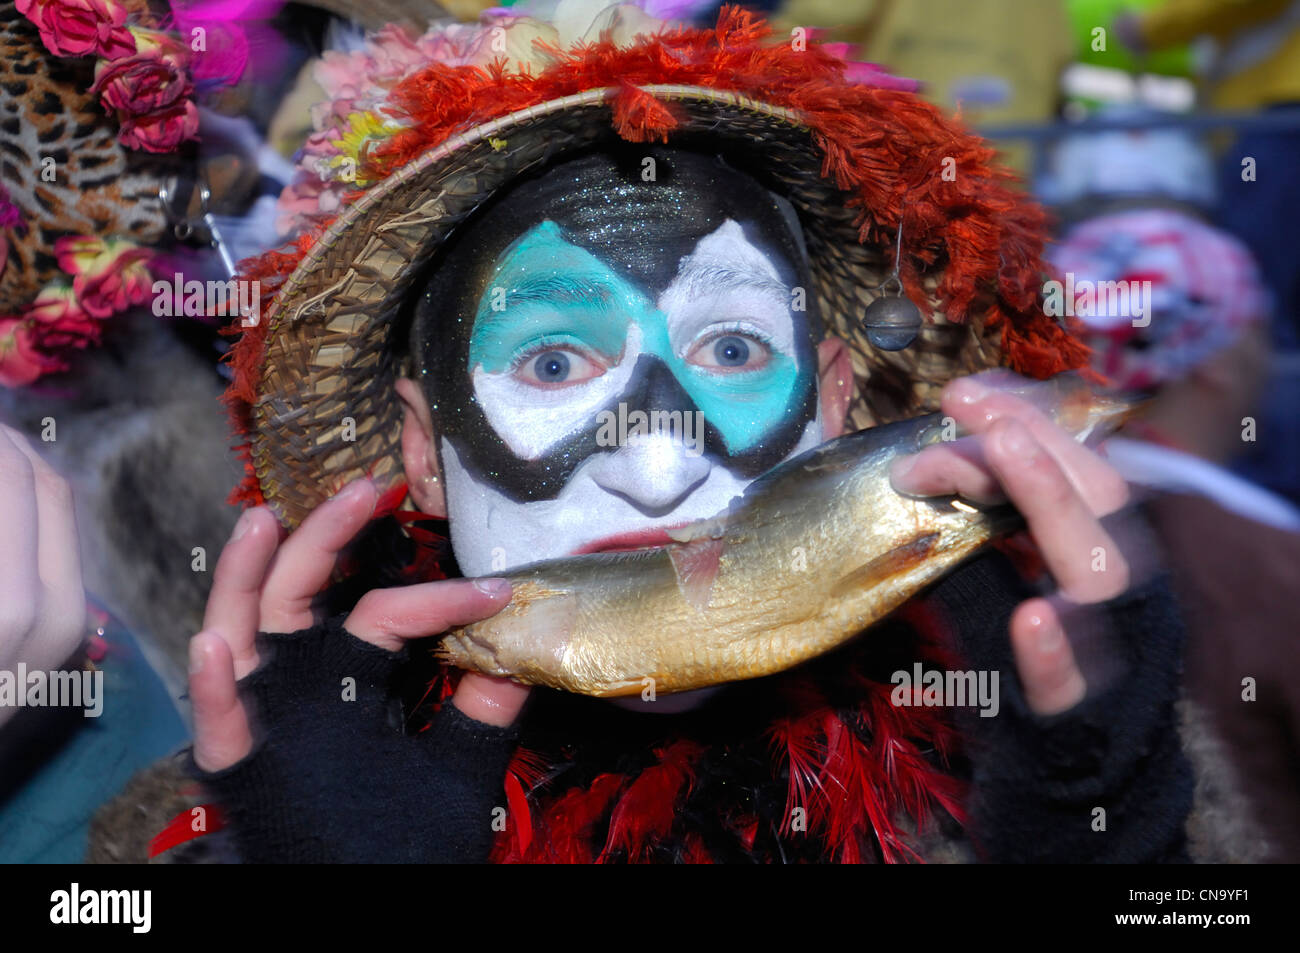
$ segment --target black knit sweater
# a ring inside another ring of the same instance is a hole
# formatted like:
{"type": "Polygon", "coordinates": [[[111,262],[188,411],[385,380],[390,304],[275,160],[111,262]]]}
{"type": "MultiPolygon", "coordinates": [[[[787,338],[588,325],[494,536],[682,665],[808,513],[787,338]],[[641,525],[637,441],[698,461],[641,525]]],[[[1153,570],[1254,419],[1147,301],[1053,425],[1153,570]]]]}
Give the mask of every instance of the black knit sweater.
{"type": "Polygon", "coordinates": [[[1007,560],[993,557],[975,560],[937,586],[933,593],[950,618],[959,621],[963,653],[972,668],[1000,671],[1001,710],[996,718],[969,718],[966,734],[972,769],[971,835],[980,856],[994,862],[1187,862],[1184,825],[1192,803],[1193,773],[1181,747],[1174,706],[1179,690],[1184,632],[1173,597],[1163,575],[1097,608],[1093,619],[1067,620],[1067,627],[1090,626],[1092,646],[1075,645],[1076,657],[1087,647],[1104,656],[1094,668],[1107,673],[1107,684],[1065,713],[1045,718],[1030,712],[1018,677],[1007,632],[1011,613],[1028,593],[1007,560]]]}

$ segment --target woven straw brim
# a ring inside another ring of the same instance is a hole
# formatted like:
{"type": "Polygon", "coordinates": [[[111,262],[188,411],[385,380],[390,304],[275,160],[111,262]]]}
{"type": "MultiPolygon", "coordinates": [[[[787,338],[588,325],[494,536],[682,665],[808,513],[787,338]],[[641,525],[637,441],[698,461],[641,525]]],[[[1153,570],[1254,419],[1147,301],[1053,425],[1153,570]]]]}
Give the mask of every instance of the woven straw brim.
{"type": "MultiPolygon", "coordinates": [[[[395,378],[405,373],[402,303],[443,239],[492,194],[522,174],[614,137],[607,101],[616,91],[596,88],[521,110],[458,135],[390,174],[339,216],[290,275],[264,319],[270,323],[249,451],[265,499],[290,529],[344,484],[367,474],[386,490],[403,480],[400,453],[401,406],[393,391],[395,378]]],[[[859,321],[892,267],[892,249],[863,246],[847,195],[821,176],[822,154],[797,113],[725,91],[693,86],[643,86],[648,94],[675,103],[681,122],[668,144],[714,150],[743,159],[743,167],[793,203],[805,232],[815,299],[828,331],[848,341],[857,383],[850,424],[858,428],[935,409],[942,386],[952,378],[1000,364],[999,335],[986,330],[977,315],[960,324],[947,322],[934,298],[925,303],[926,323],[917,341],[902,352],[884,352],[869,344],[859,321]]],[[[940,275],[925,279],[931,293],[940,275]]]]}

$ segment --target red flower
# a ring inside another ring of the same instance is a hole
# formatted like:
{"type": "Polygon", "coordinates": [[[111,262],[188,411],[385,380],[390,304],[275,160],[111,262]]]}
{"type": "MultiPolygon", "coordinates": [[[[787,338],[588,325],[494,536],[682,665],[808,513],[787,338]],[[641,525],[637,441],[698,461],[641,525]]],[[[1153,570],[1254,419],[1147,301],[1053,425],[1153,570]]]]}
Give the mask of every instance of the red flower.
{"type": "Polygon", "coordinates": [[[126,27],[127,10],[113,0],[17,0],[17,10],[38,27],[44,44],[54,54],[60,56],[74,56],[95,55],[111,59],[133,54],[136,49],[135,39],[126,27]]]}
{"type": "Polygon", "coordinates": [[[94,275],[80,275],[74,282],[82,308],[91,316],[97,318],[107,318],[132,306],[147,302],[152,285],[152,278],[148,270],[149,251],[142,249],[135,249],[124,253],[113,263],[113,267],[94,275]]]}
{"type": "Polygon", "coordinates": [[[143,116],[171,109],[190,96],[193,88],[185,69],[185,64],[175,49],[169,49],[167,44],[141,42],[140,53],[112,61],[101,61],[96,68],[96,78],[90,91],[100,94],[105,105],[128,117],[143,116]]]}
{"type": "Polygon", "coordinates": [[[75,290],[66,285],[50,285],[45,288],[27,308],[24,314],[35,323],[31,329],[34,340],[47,349],[56,349],[72,345],[84,346],[85,341],[98,341],[100,334],[99,322],[80,307],[75,290]]]}
{"type": "Polygon", "coordinates": [[[57,369],[61,366],[59,362],[39,352],[30,329],[26,321],[20,318],[0,318],[0,386],[15,387],[29,384],[48,371],[57,369]]]}
{"type": "Polygon", "coordinates": [[[155,153],[171,152],[181,143],[195,137],[199,126],[199,113],[193,101],[186,99],[179,102],[172,108],[152,114],[128,117],[122,121],[119,138],[123,145],[132,149],[141,149],[155,153]]]}
{"type": "MultiPolygon", "coordinates": [[[[54,250],[60,268],[73,277],[71,292],[78,308],[93,318],[104,319],[134,304],[142,304],[147,300],[152,288],[152,278],[149,268],[152,256],[148,250],[124,241],[87,236],[62,236],[55,241],[54,250]]],[[[38,300],[59,295],[66,297],[66,293],[58,289],[47,289],[38,300]]],[[[66,316],[66,309],[52,320],[60,321],[66,316]]]]}
{"type": "Polygon", "coordinates": [[[34,325],[31,329],[32,340],[40,347],[51,352],[61,352],[71,348],[84,349],[92,344],[99,345],[102,334],[102,325],[83,314],[77,322],[71,321],[52,326],[34,325]]]}

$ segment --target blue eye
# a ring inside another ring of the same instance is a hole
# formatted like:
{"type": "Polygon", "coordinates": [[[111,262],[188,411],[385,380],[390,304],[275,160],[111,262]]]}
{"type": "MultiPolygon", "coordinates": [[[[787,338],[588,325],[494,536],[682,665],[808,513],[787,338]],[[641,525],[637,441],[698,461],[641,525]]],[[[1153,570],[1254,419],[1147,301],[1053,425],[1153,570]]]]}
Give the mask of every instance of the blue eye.
{"type": "Polygon", "coordinates": [[[569,377],[571,363],[568,355],[561,351],[553,350],[542,353],[534,360],[532,369],[536,379],[543,383],[562,383],[569,377]]]}
{"type": "Polygon", "coordinates": [[[743,338],[733,335],[728,335],[717,339],[714,343],[713,350],[715,359],[719,366],[743,366],[748,362],[750,350],[748,344],[743,338]]]}
{"type": "Polygon", "coordinates": [[[578,385],[603,374],[606,368],[597,355],[554,344],[540,344],[517,357],[511,372],[522,382],[538,387],[578,385]]]}
{"type": "Polygon", "coordinates": [[[756,333],[735,331],[730,333],[724,331],[716,336],[708,336],[695,345],[686,358],[688,362],[716,373],[748,372],[763,369],[769,362],[772,352],[769,342],[756,333]]]}

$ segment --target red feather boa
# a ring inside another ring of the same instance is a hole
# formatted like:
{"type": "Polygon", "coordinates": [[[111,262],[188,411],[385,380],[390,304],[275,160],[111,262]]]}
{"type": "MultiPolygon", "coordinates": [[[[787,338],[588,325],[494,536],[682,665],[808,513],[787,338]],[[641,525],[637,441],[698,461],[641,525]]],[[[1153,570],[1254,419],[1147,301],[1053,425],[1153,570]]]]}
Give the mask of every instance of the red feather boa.
{"type": "MultiPolygon", "coordinates": [[[[908,836],[927,827],[939,811],[964,826],[965,783],[944,770],[959,748],[958,734],[941,708],[899,708],[890,701],[892,686],[852,673],[853,702],[834,706],[814,677],[798,671],[768,683],[782,698],[787,713],[769,723],[770,777],[785,781],[786,798],[778,834],[782,839],[814,841],[818,858],[841,863],[921,861],[908,836]]],[[[519,750],[507,774],[506,789],[527,794],[508,797],[508,822],[495,847],[492,860],[504,863],[590,863],[617,859],[636,862],[656,859],[655,849],[670,841],[676,845],[676,861],[713,863],[711,846],[682,809],[697,779],[697,766],[708,749],[684,736],[654,749],[654,762],[636,774],[602,773],[591,783],[564,788],[551,784],[556,765],[545,765],[536,752],[519,750]]],[[[920,603],[912,603],[899,615],[920,634],[921,657],[932,664],[953,665],[957,661],[943,646],[946,636],[920,603]]],[[[752,851],[761,824],[772,824],[772,818],[746,813],[720,819],[735,845],[752,851]]]]}

